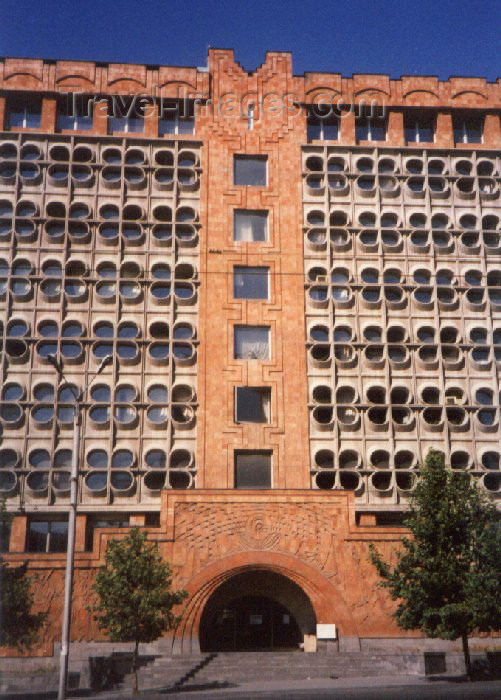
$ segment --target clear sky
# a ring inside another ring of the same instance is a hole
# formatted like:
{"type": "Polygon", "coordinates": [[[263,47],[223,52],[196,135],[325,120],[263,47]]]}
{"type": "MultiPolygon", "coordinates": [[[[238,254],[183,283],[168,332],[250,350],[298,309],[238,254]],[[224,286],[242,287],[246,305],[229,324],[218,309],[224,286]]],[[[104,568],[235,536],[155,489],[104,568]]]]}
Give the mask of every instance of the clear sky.
{"type": "Polygon", "coordinates": [[[290,50],[293,54],[293,68],[296,75],[311,70],[339,72],[345,75],[368,72],[389,74],[393,77],[408,74],[439,75],[443,80],[452,75],[482,76],[494,81],[500,74],[501,1],[494,0],[316,0],[124,0],[2,0],[0,7],[0,55],[175,65],[205,65],[208,46],[235,49],[236,59],[249,71],[262,64],[266,50],[290,50]]]}

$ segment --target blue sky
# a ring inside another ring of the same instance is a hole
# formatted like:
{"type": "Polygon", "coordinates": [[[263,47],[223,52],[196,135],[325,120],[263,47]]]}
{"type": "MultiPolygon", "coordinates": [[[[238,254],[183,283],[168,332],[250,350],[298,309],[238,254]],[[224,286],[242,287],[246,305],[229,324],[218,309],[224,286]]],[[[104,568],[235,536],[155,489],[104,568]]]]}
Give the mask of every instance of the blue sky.
{"type": "Polygon", "coordinates": [[[292,50],[294,73],[299,74],[309,70],[339,72],[345,75],[368,72],[390,74],[393,78],[405,74],[433,74],[445,79],[451,75],[483,76],[494,81],[499,75],[501,5],[498,0],[350,0],[325,0],[314,2],[302,0],[128,0],[3,0],[0,27],[0,55],[109,61],[173,65],[205,65],[208,46],[235,49],[236,58],[248,70],[253,70],[263,61],[266,50],[292,50]]]}

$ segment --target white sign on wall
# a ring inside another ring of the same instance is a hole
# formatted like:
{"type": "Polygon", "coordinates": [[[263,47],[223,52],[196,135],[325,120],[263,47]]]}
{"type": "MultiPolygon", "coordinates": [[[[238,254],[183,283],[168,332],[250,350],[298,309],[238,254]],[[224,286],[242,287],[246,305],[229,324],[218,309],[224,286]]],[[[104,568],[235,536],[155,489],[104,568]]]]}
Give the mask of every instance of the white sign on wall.
{"type": "Polygon", "coordinates": [[[322,640],[331,640],[337,638],[337,632],[335,624],[317,624],[317,639],[322,640]]]}

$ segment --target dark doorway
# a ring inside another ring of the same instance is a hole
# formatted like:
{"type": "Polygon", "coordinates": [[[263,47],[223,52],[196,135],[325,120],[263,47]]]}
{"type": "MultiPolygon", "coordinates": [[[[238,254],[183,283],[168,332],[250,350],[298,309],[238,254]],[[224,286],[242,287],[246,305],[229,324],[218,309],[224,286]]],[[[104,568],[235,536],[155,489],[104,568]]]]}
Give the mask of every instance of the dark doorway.
{"type": "Polygon", "coordinates": [[[298,650],[302,637],[299,627],[294,617],[286,607],[269,598],[261,596],[245,596],[234,600],[222,607],[213,611],[208,619],[204,620],[201,630],[201,651],[250,651],[280,649],[285,650],[298,650]]]}
{"type": "Polygon", "coordinates": [[[211,651],[298,650],[306,635],[314,635],[316,630],[316,616],[310,600],[302,588],[286,576],[264,569],[249,569],[229,576],[213,591],[206,603],[200,620],[199,633],[200,650],[205,652],[211,651]]]}

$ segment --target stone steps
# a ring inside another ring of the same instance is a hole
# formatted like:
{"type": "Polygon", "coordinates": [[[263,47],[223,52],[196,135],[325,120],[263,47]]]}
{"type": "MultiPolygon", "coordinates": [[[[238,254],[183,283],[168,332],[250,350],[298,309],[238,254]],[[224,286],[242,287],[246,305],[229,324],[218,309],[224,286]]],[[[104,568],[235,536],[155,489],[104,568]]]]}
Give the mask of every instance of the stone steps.
{"type": "Polygon", "coordinates": [[[184,656],[160,657],[140,669],[139,676],[140,686],[149,688],[168,686],[187,687],[197,685],[220,683],[236,684],[254,680],[258,678],[262,680],[298,680],[310,678],[373,676],[384,674],[407,674],[420,672],[421,668],[422,654],[393,655],[372,654],[359,652],[330,653],[274,652],[241,652],[229,653],[219,653],[184,656]]]}

